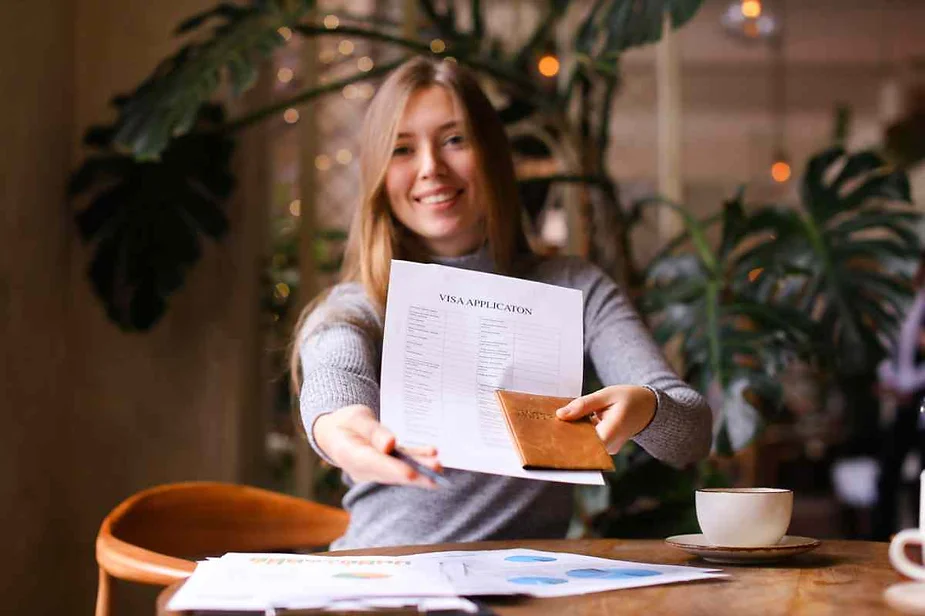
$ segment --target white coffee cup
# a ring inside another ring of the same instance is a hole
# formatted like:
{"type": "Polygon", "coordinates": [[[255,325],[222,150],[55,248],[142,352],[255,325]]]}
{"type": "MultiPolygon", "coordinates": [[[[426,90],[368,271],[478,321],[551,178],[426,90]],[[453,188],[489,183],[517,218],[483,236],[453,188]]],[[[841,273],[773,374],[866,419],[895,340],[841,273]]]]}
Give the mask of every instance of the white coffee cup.
{"type": "Polygon", "coordinates": [[[696,490],[695,503],[698,522],[707,541],[715,546],[732,547],[761,547],[775,545],[785,536],[791,520],[793,500],[792,490],[771,488],[709,488],[696,490]]]}
{"type": "MultiPolygon", "coordinates": [[[[925,581],[925,567],[909,560],[904,551],[907,545],[922,545],[922,556],[925,561],[925,491],[920,494],[919,521],[919,528],[907,529],[896,534],[891,541],[889,549],[889,558],[893,566],[901,573],[914,579],[925,581]]],[[[925,490],[925,471],[920,474],[920,486],[925,490]]]]}

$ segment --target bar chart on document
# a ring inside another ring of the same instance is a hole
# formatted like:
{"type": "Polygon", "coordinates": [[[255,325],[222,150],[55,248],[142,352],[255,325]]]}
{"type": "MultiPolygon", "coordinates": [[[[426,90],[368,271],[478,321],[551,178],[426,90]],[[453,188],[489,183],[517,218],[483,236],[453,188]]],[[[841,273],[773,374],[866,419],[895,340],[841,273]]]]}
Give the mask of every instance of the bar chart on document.
{"type": "Polygon", "coordinates": [[[599,483],[600,473],[523,471],[495,399],[496,388],[559,396],[580,396],[583,365],[581,291],[530,281],[436,265],[393,261],[386,312],[381,383],[381,419],[404,445],[437,445],[445,467],[509,475],[585,483],[599,483]]]}

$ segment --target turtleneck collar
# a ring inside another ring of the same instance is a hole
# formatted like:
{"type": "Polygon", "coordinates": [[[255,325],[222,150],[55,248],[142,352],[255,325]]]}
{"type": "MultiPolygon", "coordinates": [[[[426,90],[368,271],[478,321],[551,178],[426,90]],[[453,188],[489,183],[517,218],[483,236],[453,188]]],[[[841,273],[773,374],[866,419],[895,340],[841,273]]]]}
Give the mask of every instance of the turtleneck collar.
{"type": "Polygon", "coordinates": [[[431,256],[431,261],[438,264],[470,270],[489,272],[495,272],[495,267],[487,242],[472,253],[454,257],[431,256]]]}

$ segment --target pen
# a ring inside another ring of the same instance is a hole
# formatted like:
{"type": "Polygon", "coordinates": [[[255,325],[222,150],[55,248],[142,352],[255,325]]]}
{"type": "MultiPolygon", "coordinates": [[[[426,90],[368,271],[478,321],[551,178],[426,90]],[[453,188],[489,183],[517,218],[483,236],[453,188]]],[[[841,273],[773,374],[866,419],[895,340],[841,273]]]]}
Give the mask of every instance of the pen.
{"type": "Polygon", "coordinates": [[[396,447],[388,454],[407,464],[420,474],[430,479],[440,486],[445,487],[450,487],[451,483],[447,478],[422,464],[398,447],[396,447]]]}

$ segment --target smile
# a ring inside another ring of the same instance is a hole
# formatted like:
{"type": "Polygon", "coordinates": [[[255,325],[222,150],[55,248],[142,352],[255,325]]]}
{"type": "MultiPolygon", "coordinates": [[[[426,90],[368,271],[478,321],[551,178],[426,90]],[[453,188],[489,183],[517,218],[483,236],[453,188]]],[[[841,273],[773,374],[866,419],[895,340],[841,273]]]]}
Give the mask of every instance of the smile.
{"type": "Polygon", "coordinates": [[[414,201],[423,205],[433,206],[450,205],[463,191],[460,189],[445,189],[429,193],[417,197],[413,197],[414,201]]]}

